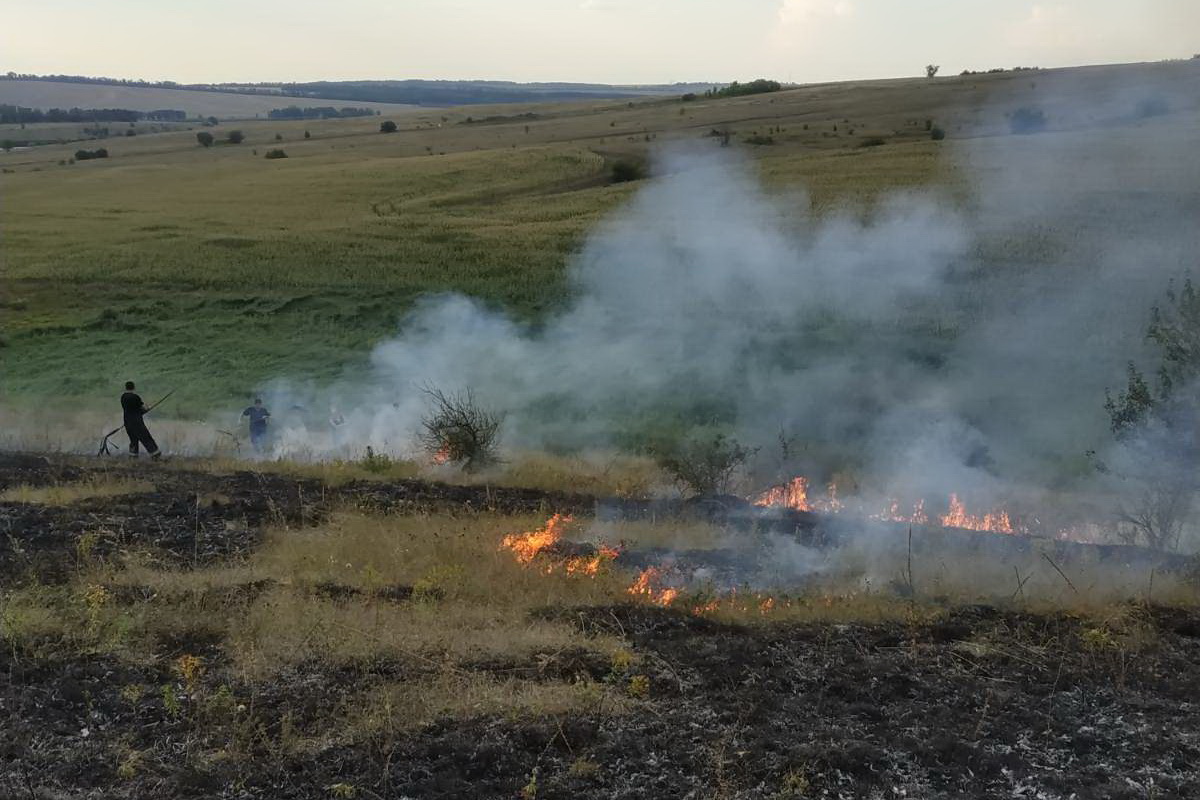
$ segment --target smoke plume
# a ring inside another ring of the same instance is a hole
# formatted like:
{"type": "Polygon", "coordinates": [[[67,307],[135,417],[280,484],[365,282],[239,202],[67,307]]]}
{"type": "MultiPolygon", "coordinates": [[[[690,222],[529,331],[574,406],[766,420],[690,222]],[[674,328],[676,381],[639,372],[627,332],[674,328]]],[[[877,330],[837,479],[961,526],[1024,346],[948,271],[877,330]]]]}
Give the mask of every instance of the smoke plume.
{"type": "Polygon", "coordinates": [[[369,376],[344,388],[359,400],[346,409],[346,443],[406,453],[427,404],[421,386],[472,390],[485,404],[507,412],[507,446],[570,448],[631,446],[641,436],[679,421],[728,429],[767,452],[782,433],[802,444],[800,460],[816,475],[852,468],[881,493],[973,492],[997,498],[1017,488],[1067,482],[1089,474],[1082,454],[1108,441],[1104,388],[1121,386],[1126,362],[1144,355],[1147,315],[1169,280],[1187,274],[1199,245],[1200,179],[1194,106],[1145,86],[1079,93],[1053,85],[1042,92],[1052,131],[1043,134],[978,136],[953,145],[953,177],[936,187],[890,192],[869,203],[817,215],[803,195],[773,196],[762,189],[754,163],[712,146],[660,151],[653,176],[627,205],[593,231],[570,266],[571,302],[537,327],[523,325],[464,296],[426,297],[407,315],[398,336],[374,349],[369,376]],[[1138,115],[1139,97],[1167,97],[1170,113],[1138,115]]]}

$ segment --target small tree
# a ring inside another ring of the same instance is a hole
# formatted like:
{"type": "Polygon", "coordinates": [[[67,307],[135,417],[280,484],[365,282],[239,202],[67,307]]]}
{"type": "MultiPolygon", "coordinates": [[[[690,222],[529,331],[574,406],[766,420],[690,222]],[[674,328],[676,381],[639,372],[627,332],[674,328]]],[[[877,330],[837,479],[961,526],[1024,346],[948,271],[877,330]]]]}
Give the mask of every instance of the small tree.
{"type": "Polygon", "coordinates": [[[659,453],[657,459],[660,466],[673,477],[680,486],[696,495],[709,495],[724,494],[729,491],[734,475],[756,451],[721,433],[710,437],[694,437],[674,445],[659,453]]]}
{"type": "Polygon", "coordinates": [[[304,134],[304,139],[310,139],[311,135],[309,131],[305,129],[304,134]]]}
{"type": "Polygon", "coordinates": [[[286,158],[288,157],[285,151],[281,149],[271,149],[265,153],[264,158],[273,160],[286,158]]]}
{"type": "Polygon", "coordinates": [[[1158,347],[1160,359],[1153,387],[1133,362],[1128,365],[1126,387],[1116,398],[1107,392],[1105,406],[1116,443],[1111,452],[1112,464],[1097,464],[1100,470],[1123,480],[1131,488],[1122,498],[1118,517],[1125,540],[1143,545],[1174,550],[1190,517],[1198,488],[1194,467],[1200,454],[1200,294],[1189,279],[1180,291],[1169,285],[1165,304],[1153,308],[1146,338],[1158,347]]]}
{"type": "Polygon", "coordinates": [[[385,120],[380,125],[380,132],[385,133],[397,132],[397,124],[391,120],[385,120]]]}
{"type": "Polygon", "coordinates": [[[504,415],[482,407],[476,400],[470,389],[458,394],[448,394],[436,388],[428,387],[423,390],[431,402],[431,410],[421,421],[422,431],[417,437],[424,450],[438,463],[459,464],[466,472],[474,471],[497,461],[497,448],[504,415]]]}
{"type": "Polygon", "coordinates": [[[231,144],[240,144],[245,139],[243,132],[240,130],[230,130],[227,135],[227,141],[231,144]]]}
{"type": "Polygon", "coordinates": [[[214,138],[212,134],[206,131],[201,131],[196,134],[196,138],[199,144],[204,147],[209,147],[213,144],[214,138]]]}
{"type": "Polygon", "coordinates": [[[946,134],[945,130],[939,127],[935,127],[930,130],[930,138],[935,141],[941,141],[946,138],[946,134]]]}
{"type": "Polygon", "coordinates": [[[622,159],[615,162],[612,167],[611,171],[612,183],[619,183],[639,180],[644,177],[644,170],[642,166],[639,162],[628,159],[622,159]]]}
{"type": "Polygon", "coordinates": [[[931,79],[937,76],[940,70],[940,66],[938,65],[928,64],[925,69],[926,71],[926,77],[931,79]]]}
{"type": "Polygon", "coordinates": [[[6,152],[10,151],[18,145],[14,140],[6,139],[0,142],[0,147],[6,152]]]}

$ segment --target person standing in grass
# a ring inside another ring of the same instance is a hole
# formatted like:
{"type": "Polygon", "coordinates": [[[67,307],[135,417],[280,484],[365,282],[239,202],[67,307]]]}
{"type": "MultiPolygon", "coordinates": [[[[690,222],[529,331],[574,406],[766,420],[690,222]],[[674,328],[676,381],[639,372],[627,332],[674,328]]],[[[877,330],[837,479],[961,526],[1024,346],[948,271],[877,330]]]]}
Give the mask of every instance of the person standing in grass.
{"type": "Polygon", "coordinates": [[[135,392],[135,382],[129,381],[125,383],[125,391],[121,396],[124,426],[130,440],[129,451],[130,457],[137,458],[139,454],[139,446],[143,444],[151,457],[156,460],[161,457],[161,452],[145,424],[144,419],[147,410],[141,397],[135,392]]]}
{"type": "Polygon", "coordinates": [[[252,446],[256,453],[262,453],[266,443],[268,428],[268,421],[271,415],[268,409],[264,406],[261,398],[256,398],[253,405],[248,407],[243,411],[242,416],[249,418],[249,433],[252,446]]]}

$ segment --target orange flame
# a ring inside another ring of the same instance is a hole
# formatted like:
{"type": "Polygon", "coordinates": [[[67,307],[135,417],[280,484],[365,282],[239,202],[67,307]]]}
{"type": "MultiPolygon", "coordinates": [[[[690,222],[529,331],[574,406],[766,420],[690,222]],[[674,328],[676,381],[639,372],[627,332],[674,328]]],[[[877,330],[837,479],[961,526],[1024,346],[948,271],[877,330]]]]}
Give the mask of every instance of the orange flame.
{"type": "Polygon", "coordinates": [[[965,506],[954,493],[950,495],[950,507],[948,513],[940,518],[940,523],[945,527],[954,527],[978,531],[985,531],[1010,534],[1014,533],[1014,529],[1007,511],[1001,510],[990,512],[982,516],[975,516],[967,513],[965,506]]]}
{"type": "Polygon", "coordinates": [[[435,465],[444,465],[450,461],[450,453],[448,445],[443,444],[432,456],[432,460],[435,465]]]}
{"type": "Polygon", "coordinates": [[[597,552],[593,555],[588,557],[582,556],[576,556],[567,560],[565,568],[568,574],[581,574],[591,576],[598,575],[604,564],[612,561],[620,554],[619,550],[602,544],[597,548],[597,552]]]}
{"type": "Polygon", "coordinates": [[[707,613],[718,611],[720,607],[720,599],[714,598],[706,603],[692,607],[692,615],[701,616],[707,613]]]}
{"type": "Polygon", "coordinates": [[[644,596],[654,604],[665,607],[670,605],[680,594],[679,589],[669,588],[657,588],[657,584],[661,581],[662,571],[656,567],[648,567],[640,573],[637,579],[628,589],[628,593],[635,596],[644,596]]]}
{"type": "Polygon", "coordinates": [[[502,547],[513,551],[518,562],[527,565],[541,552],[557,543],[562,538],[563,530],[574,521],[571,515],[554,514],[547,522],[544,527],[531,532],[506,535],[502,541],[502,547]]]}
{"type": "Polygon", "coordinates": [[[786,484],[770,488],[756,497],[753,501],[754,505],[766,507],[783,507],[801,511],[812,511],[813,509],[808,499],[808,479],[804,477],[795,477],[786,484]]]}
{"type": "Polygon", "coordinates": [[[826,497],[813,500],[808,498],[809,482],[806,477],[798,476],[785,484],[773,487],[761,493],[752,500],[753,504],[762,507],[782,507],[798,511],[820,511],[835,513],[840,512],[845,504],[837,498],[837,486],[833,483],[828,484],[826,497]]]}

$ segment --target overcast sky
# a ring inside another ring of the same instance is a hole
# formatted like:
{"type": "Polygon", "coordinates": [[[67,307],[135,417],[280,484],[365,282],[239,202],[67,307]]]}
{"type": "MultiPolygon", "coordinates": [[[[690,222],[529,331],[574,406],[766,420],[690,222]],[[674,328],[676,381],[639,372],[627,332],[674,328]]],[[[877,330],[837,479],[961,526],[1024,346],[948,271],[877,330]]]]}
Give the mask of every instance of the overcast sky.
{"type": "Polygon", "coordinates": [[[941,64],[944,73],[1004,66],[1053,66],[1188,57],[1200,51],[1200,0],[688,0],[203,0],[195,3],[160,0],[5,0],[0,17],[0,71],[81,74],[194,82],[390,78],[553,80],[619,83],[714,81],[768,77],[798,82],[920,74],[927,63],[941,64]]]}

